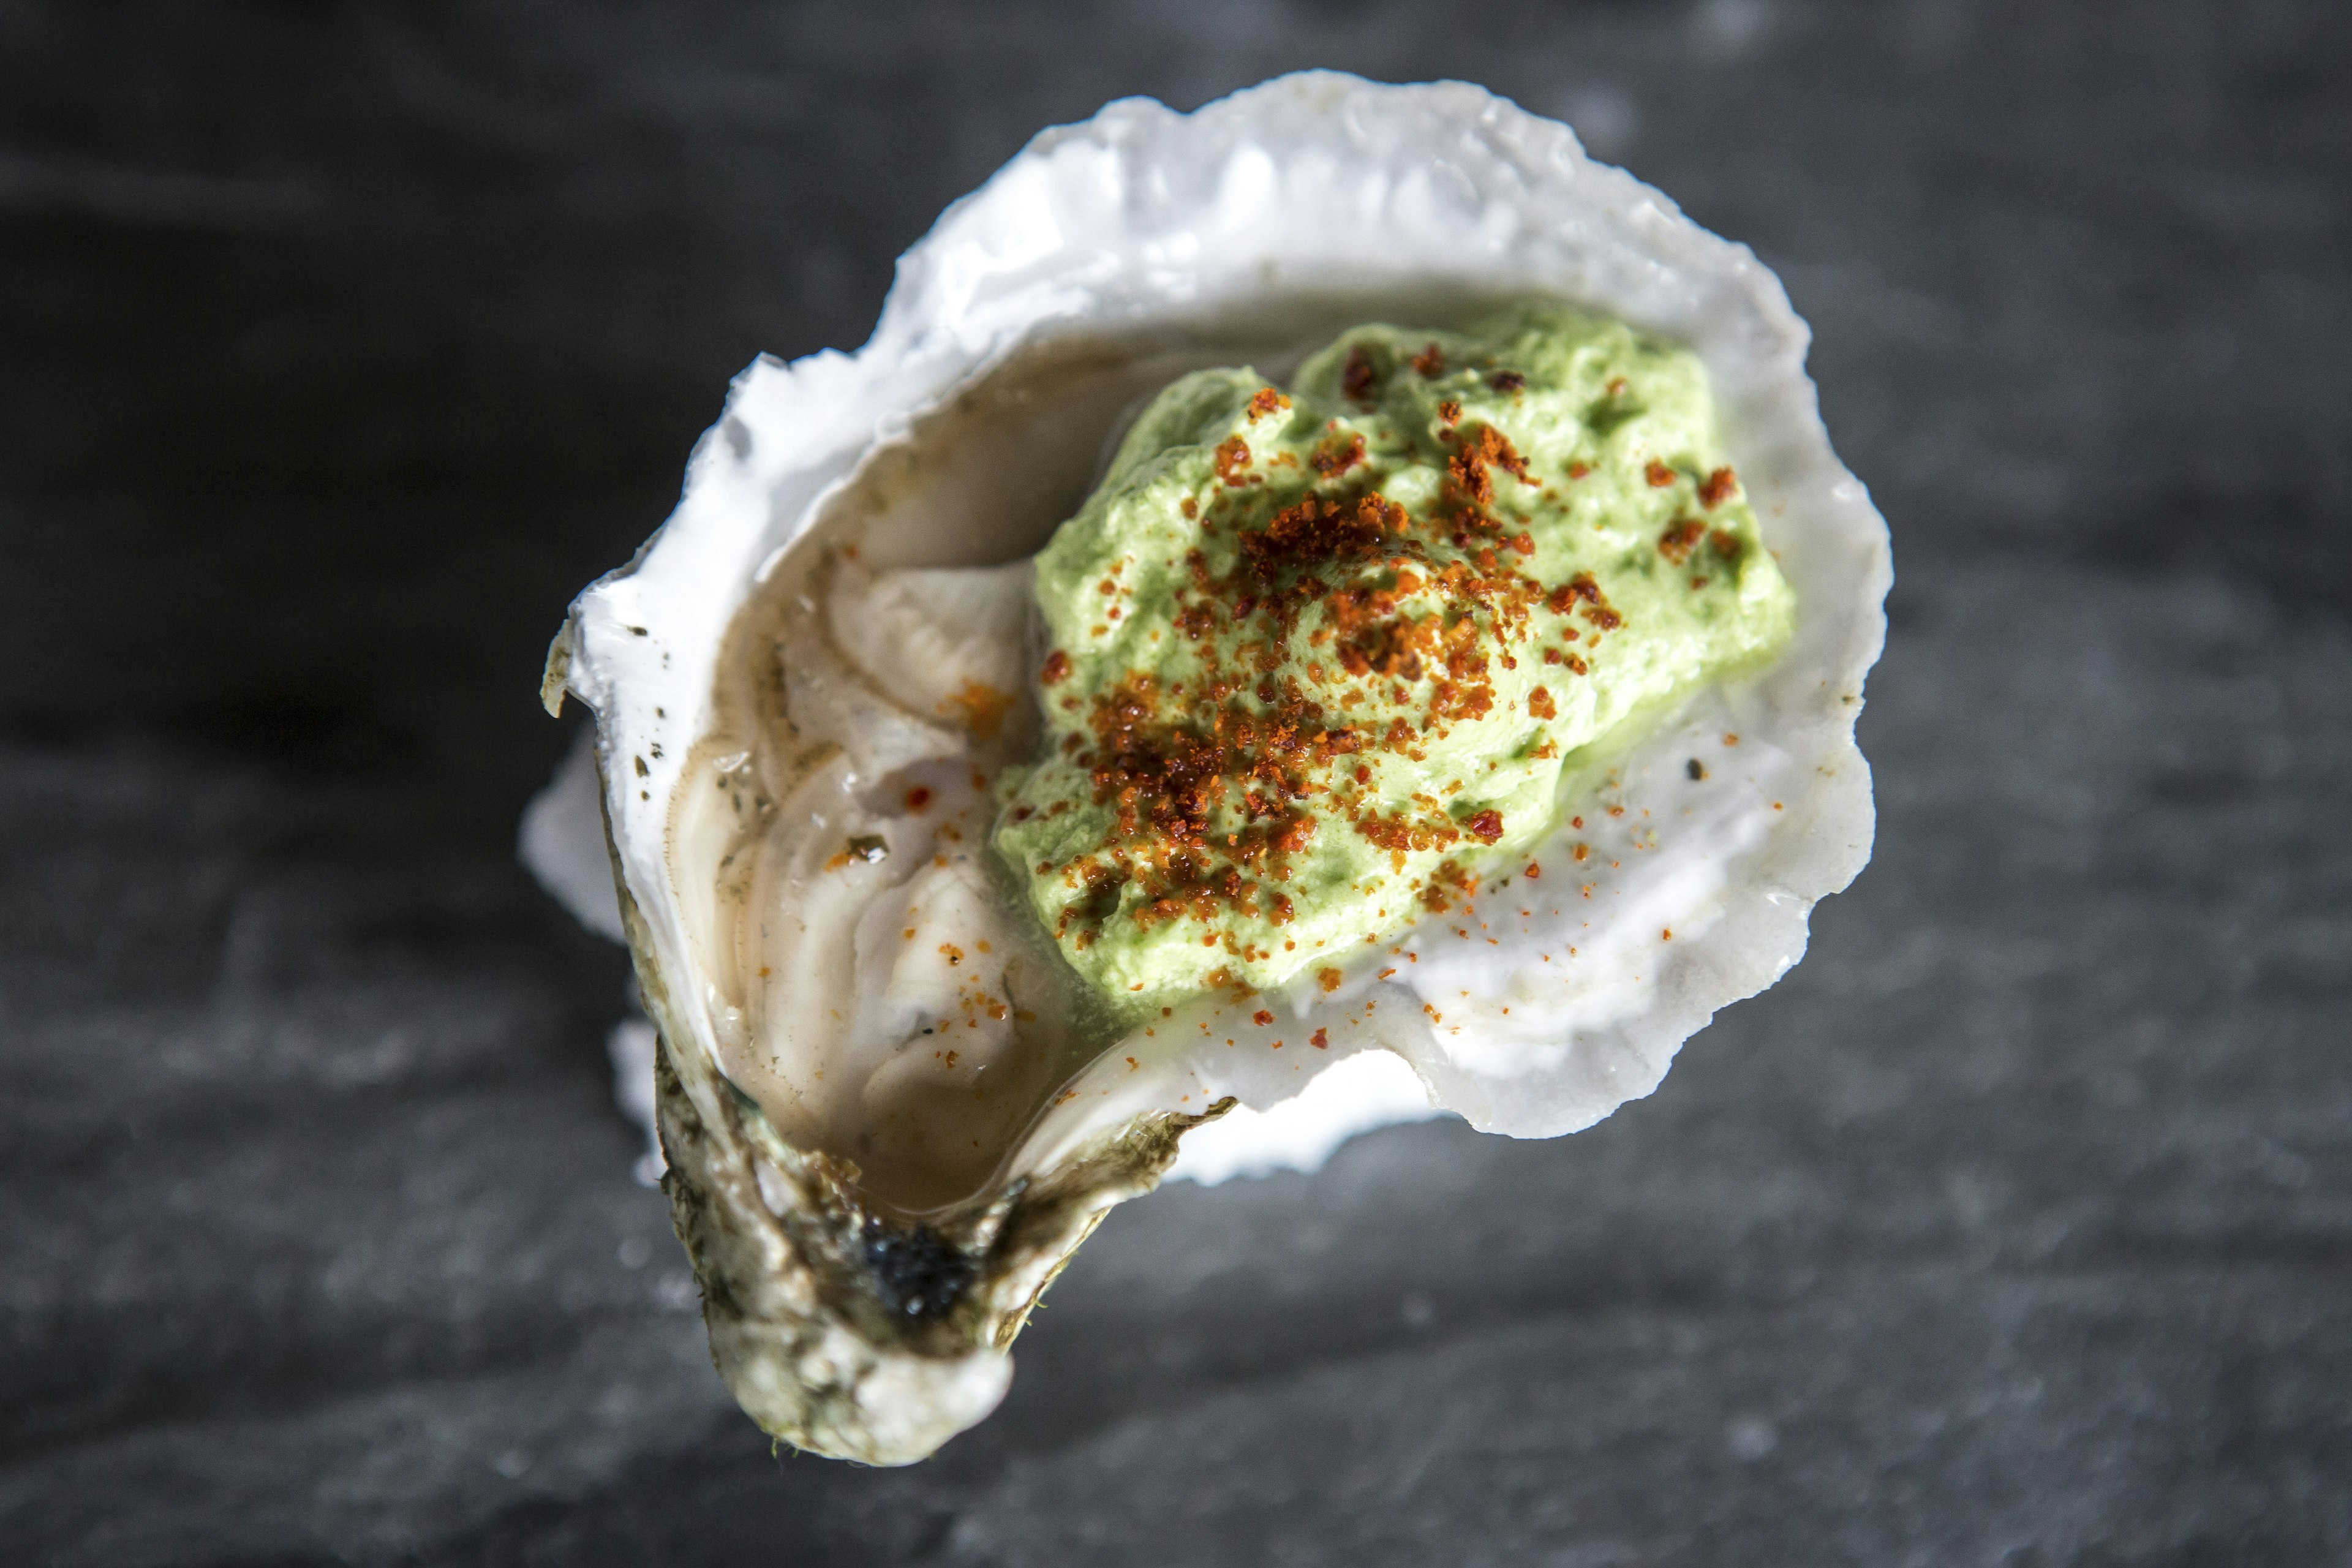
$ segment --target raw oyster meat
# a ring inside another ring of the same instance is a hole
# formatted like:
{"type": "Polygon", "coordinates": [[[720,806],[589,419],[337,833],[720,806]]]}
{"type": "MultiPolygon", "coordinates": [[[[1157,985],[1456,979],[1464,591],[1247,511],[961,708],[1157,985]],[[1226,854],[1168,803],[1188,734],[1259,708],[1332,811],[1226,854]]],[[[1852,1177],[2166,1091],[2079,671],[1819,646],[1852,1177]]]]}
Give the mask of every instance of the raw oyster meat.
{"type": "Polygon", "coordinates": [[[879,1464],[911,1462],[987,1414],[1007,1387],[1010,1344],[1054,1275],[1109,1207],[1152,1186],[1182,1157],[1204,1176],[1316,1158],[1360,1127],[1438,1109],[1519,1137],[1572,1132],[1656,1086],[1679,1044],[1722,1005],[1767,986],[1802,954],[1811,904],[1848,883],[1870,852],[1870,777],[1852,735],[1891,576],[1885,526],[1830,447],[1802,363],[1808,336],[1769,270],[1625,174],[1586,159],[1570,132],[1465,83],[1392,88],[1322,71],[1284,78],[1185,115],[1138,100],[1042,135],[908,252],[871,342],[856,354],[754,363],[695,453],[679,508],[635,561],[581,595],[551,651],[544,697],[595,710],[594,786],[578,771],[533,812],[525,840],[541,873],[582,901],[580,807],[601,809],[619,914],[658,1044],[654,1079],[667,1194],[700,1284],[715,1362],[748,1413],[797,1447],[879,1464]],[[1441,330],[1520,299],[1564,300],[1690,347],[1704,363],[1738,474],[1798,604],[1794,639],[1767,669],[1700,691],[1592,779],[1592,858],[1575,902],[1490,898],[1491,941],[1452,942],[1416,927],[1344,976],[1248,998],[1213,994],[1142,1027],[1097,1005],[989,858],[993,779],[1036,738],[1028,559],[1086,495],[1127,417],[1183,371],[1244,363],[1278,375],[1343,327],[1376,319],[1441,330]],[[1574,967],[1536,961],[1575,926],[1574,967]]]}

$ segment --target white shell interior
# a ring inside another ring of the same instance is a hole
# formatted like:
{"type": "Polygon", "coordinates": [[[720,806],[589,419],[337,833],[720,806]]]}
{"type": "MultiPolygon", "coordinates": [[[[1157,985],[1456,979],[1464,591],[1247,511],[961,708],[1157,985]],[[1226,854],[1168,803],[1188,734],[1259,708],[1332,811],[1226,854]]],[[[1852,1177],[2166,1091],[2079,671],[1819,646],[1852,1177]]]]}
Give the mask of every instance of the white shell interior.
{"type": "MultiPolygon", "coordinates": [[[[1020,355],[1057,342],[1110,376],[1141,360],[1271,363],[1356,320],[1450,325],[1486,299],[1558,297],[1690,345],[1707,365],[1730,452],[1799,603],[1797,638],[1770,670],[1698,699],[1591,784],[1587,821],[1534,853],[1541,876],[1503,879],[1478,899],[1474,925],[1444,916],[1354,967],[1342,988],[1201,1005],[1118,1045],[1067,1085],[1008,1155],[1001,1174],[1046,1169],[1095,1131],[1145,1110],[1199,1110],[1230,1094],[1244,1109],[1188,1136],[1177,1173],[1208,1178],[1319,1160],[1349,1132],[1443,1107],[1486,1129],[1532,1137],[1577,1131],[1657,1085],[1679,1044],[1722,1005],[1767,986],[1802,953],[1811,902],[1846,884],[1868,858],[1873,821],[1867,769],[1852,739],[1864,674],[1880,649],[1890,568],[1885,525],[1831,449],[1802,363],[1808,335],[1776,281],[1748,250],[1698,229],[1659,193],[1584,156],[1570,132],[1465,83],[1389,88],[1328,72],[1287,77],[1182,116],[1145,100],[1117,102],[1085,124],[1045,132],[907,255],[873,339],[857,353],[754,363],[695,453],[681,505],[638,560],[574,604],[568,688],[595,709],[612,843],[666,975],[700,973],[717,876],[677,805],[699,744],[724,723],[717,676],[729,626],[768,580],[788,577],[823,529],[879,493],[876,567],[999,563],[1037,547],[1081,493],[1125,400],[1083,397],[1088,418],[1024,419],[1000,399],[991,418],[1052,435],[1016,464],[932,469],[877,492],[875,468],[934,439],[943,412],[971,405],[1020,355]]],[[[562,896],[591,910],[603,837],[576,773],[560,778],[526,819],[525,855],[562,896]]],[[[724,984],[680,1008],[720,1060],[724,984]]]]}

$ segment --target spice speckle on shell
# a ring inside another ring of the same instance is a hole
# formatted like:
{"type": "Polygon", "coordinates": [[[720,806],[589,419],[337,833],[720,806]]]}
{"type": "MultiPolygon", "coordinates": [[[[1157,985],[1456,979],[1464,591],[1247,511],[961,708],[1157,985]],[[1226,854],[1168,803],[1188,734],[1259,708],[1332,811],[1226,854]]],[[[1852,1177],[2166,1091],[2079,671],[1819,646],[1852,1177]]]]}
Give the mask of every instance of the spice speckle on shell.
{"type": "Polygon", "coordinates": [[[1768,269],[1622,171],[1589,161],[1570,131],[1465,83],[1394,87],[1322,71],[1283,78],[1185,115],[1138,100],[1041,135],[908,253],[873,338],[859,353],[752,364],[693,458],[680,506],[636,559],[581,595],[551,650],[544,697],[595,710],[595,788],[579,770],[533,808],[526,855],[595,924],[612,921],[582,874],[600,807],[624,932],[659,1043],[654,1079],[667,1194],[698,1277],[718,1369],[761,1426],[800,1448],[883,1465],[917,1460],[992,1409],[1010,1380],[1009,1346],[1053,1276],[1109,1206],[1152,1187],[1181,1160],[1204,1180],[1277,1163],[1310,1165],[1352,1131],[1439,1110],[1518,1137],[1576,1131],[1656,1086],[1678,1046],[1723,1005],[1769,985],[1803,953],[1809,909],[1866,862],[1874,826],[1868,772],[1852,734],[1891,575],[1885,525],[1831,449],[1802,363],[1809,335],[1768,269]],[[1213,992],[1141,1020],[1095,1005],[988,855],[998,774],[1037,743],[1028,560],[1085,498],[1134,410],[1183,372],[1244,363],[1276,376],[1346,326],[1378,320],[1441,331],[1528,300],[1570,305],[1689,349],[1705,367],[1727,451],[1796,605],[1792,636],[1769,666],[1704,689],[1578,779],[1591,812],[1528,854],[1559,874],[1490,886],[1477,939],[1433,920],[1261,994],[1213,992]]]}

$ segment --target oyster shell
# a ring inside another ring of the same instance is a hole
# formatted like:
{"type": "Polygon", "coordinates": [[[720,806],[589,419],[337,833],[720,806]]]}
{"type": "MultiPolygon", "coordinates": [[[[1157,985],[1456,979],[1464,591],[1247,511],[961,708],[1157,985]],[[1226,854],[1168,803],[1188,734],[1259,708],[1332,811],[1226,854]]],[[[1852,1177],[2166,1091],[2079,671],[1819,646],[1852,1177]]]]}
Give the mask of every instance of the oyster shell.
{"type": "Polygon", "coordinates": [[[1580,1129],[1657,1085],[1678,1045],[1723,1005],[1767,986],[1802,954],[1810,906],[1859,871],[1872,838],[1869,774],[1852,736],[1891,577],[1885,526],[1830,447],[1802,363],[1808,335],[1769,271],[1626,174],[1587,160],[1570,131],[1465,83],[1396,88],[1320,71],[1284,78],[1184,115],[1137,100],[1042,134],[911,250],[865,349],[750,367],[694,456],[680,506],[635,561],[580,595],[550,654],[544,698],[589,703],[618,912],[660,1044],[655,1073],[667,1191],[698,1279],[718,1370],[762,1427],[802,1448],[884,1465],[919,1459],[992,1408],[1010,1379],[1009,1346],[1053,1276],[1110,1206],[1157,1184],[1191,1132],[1211,1175],[1433,1104],[1489,1131],[1543,1137],[1580,1129]],[[1280,374],[1302,350],[1361,320],[1449,326],[1501,300],[1561,298],[1692,346],[1707,366],[1729,447],[1800,606],[1795,640],[1769,669],[1696,696],[1597,781],[1593,866],[1575,910],[1496,910],[1492,942],[1439,944],[1242,1007],[1214,996],[1145,1035],[1090,1020],[1068,976],[992,907],[980,835],[940,829],[1025,742],[1019,704],[958,719],[959,692],[1023,690],[1022,563],[1083,497],[1126,411],[1183,369],[1246,362],[1280,374]],[[992,930],[991,991],[1031,1018],[984,1035],[995,1075],[958,1099],[899,1040],[865,1041],[824,1016],[861,972],[860,922],[905,919],[992,930]],[[1534,959],[1573,920],[1582,956],[1573,970],[1534,959]],[[813,902],[812,857],[834,864],[841,903],[813,902]],[[940,797],[920,816],[891,803],[911,779],[940,797]]]}

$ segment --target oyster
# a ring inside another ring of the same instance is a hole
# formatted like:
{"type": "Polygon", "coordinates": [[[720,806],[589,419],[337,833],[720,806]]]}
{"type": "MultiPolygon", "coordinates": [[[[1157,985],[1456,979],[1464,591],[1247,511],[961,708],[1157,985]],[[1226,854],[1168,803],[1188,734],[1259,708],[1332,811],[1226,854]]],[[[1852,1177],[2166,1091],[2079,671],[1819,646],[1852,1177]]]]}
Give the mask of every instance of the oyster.
{"type": "MultiPolygon", "coordinates": [[[[1873,827],[1868,773],[1852,735],[1891,576],[1885,526],[1829,447],[1802,365],[1807,334],[1768,270],[1624,173],[1588,161],[1570,132],[1465,83],[1391,88],[1321,71],[1284,78],[1184,115],[1137,100],[1042,135],[908,254],[872,340],[857,353],[754,363],[695,453],[679,508],[636,560],[579,597],[550,652],[545,700],[577,695],[596,711],[594,763],[620,919],[659,1044],[655,1076],[667,1193],[701,1286],[715,1363],[746,1411],[797,1447],[881,1465],[917,1460],[992,1408],[1010,1379],[1009,1346],[1054,1275],[1109,1207],[1156,1184],[1185,1147],[1202,1174],[1314,1158],[1360,1126],[1439,1108],[1520,1137],[1575,1131],[1657,1085],[1678,1045],[1723,1005],[1767,986],[1803,952],[1809,909],[1865,863],[1873,827]],[[989,860],[993,776],[1035,742],[1027,560],[1086,495],[1128,416],[1181,372],[1244,362],[1277,374],[1342,327],[1374,319],[1449,328],[1503,300],[1564,300],[1689,346],[1706,365],[1730,450],[1798,606],[1794,638],[1770,667],[1694,696],[1597,775],[1575,912],[1534,901],[1477,943],[1405,938],[1343,973],[1239,1002],[1221,992],[1140,1026],[1095,1004],[989,860]],[[1574,924],[1576,965],[1538,961],[1574,924]]],[[[557,802],[534,814],[532,859],[573,888],[557,802]]]]}

